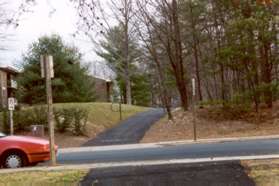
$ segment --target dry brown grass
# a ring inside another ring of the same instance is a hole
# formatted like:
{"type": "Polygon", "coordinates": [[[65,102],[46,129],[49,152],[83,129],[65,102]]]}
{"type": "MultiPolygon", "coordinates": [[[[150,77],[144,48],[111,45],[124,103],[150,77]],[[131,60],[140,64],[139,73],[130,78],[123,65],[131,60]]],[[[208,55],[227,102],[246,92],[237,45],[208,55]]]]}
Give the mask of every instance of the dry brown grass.
{"type": "Polygon", "coordinates": [[[255,160],[243,161],[242,164],[245,168],[250,178],[253,179],[257,186],[278,186],[279,184],[279,160],[277,159],[270,160],[272,159],[268,160],[255,160]]]}
{"type": "MultiPolygon", "coordinates": [[[[279,104],[277,101],[273,109],[261,108],[259,113],[253,112],[255,111],[249,112],[238,113],[238,115],[235,115],[228,110],[225,111],[221,109],[217,108],[204,108],[197,111],[197,117],[196,121],[197,125],[197,130],[198,138],[202,139],[215,138],[242,137],[256,136],[275,135],[279,134],[279,104]]],[[[150,142],[169,141],[184,140],[193,139],[193,113],[189,111],[185,112],[180,110],[173,113],[174,115],[174,121],[169,121],[166,117],[162,119],[153,126],[146,134],[142,142],[145,143],[150,142]]]]}

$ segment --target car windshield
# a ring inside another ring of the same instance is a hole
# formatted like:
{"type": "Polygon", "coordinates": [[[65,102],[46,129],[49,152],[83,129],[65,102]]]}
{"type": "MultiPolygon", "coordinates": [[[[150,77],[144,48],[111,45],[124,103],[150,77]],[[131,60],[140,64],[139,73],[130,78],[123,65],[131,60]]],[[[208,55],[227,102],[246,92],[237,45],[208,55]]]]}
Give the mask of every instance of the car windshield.
{"type": "Polygon", "coordinates": [[[0,138],[7,136],[6,135],[0,132],[0,138]]]}

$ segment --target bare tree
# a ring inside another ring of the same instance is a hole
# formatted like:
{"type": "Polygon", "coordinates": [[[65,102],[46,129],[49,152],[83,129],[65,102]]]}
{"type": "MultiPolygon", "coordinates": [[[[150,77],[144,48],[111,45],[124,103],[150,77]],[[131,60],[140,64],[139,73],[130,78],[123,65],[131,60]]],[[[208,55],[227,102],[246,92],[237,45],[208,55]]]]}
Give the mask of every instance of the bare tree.
{"type": "MultiPolygon", "coordinates": [[[[104,1],[96,0],[73,0],[79,4],[80,14],[85,25],[84,29],[87,33],[97,29],[101,34],[110,30],[110,25],[120,25],[123,29],[123,52],[122,59],[124,67],[123,75],[127,91],[127,102],[129,102],[130,72],[129,68],[131,64],[129,42],[135,37],[140,40],[140,44],[144,47],[156,69],[155,74],[158,78],[162,101],[167,109],[171,107],[169,87],[164,82],[168,80],[165,71],[171,72],[175,81],[181,104],[184,109],[188,110],[188,86],[189,74],[196,75],[198,82],[199,101],[216,100],[224,106],[231,104],[255,103],[256,111],[263,100],[268,107],[272,107],[272,103],[277,97],[279,71],[278,52],[278,14],[279,0],[259,0],[255,1],[225,0],[196,1],[170,0],[122,0],[118,1],[108,0],[108,5],[104,6],[104,1]],[[110,11],[105,10],[108,6],[110,11]]],[[[91,36],[92,41],[96,38],[91,36]]]]}
{"type": "Polygon", "coordinates": [[[166,85],[166,81],[164,65],[162,61],[161,61],[158,52],[159,54],[160,45],[157,41],[156,36],[153,31],[153,28],[149,18],[146,13],[146,9],[147,7],[139,2],[138,1],[138,4],[137,19],[142,23],[137,25],[137,31],[141,41],[142,41],[144,47],[146,48],[152,59],[151,61],[155,63],[157,79],[158,79],[159,89],[160,95],[163,105],[166,109],[168,116],[169,120],[172,120],[173,118],[171,111],[171,99],[169,91],[167,86],[166,85]]]}
{"type": "Polygon", "coordinates": [[[6,31],[8,25],[12,23],[12,19],[8,16],[8,13],[6,9],[7,4],[3,2],[0,2],[0,42],[1,40],[0,50],[5,50],[8,48],[2,44],[6,41],[9,35],[6,31]]]}
{"type": "Polygon", "coordinates": [[[123,32],[123,56],[121,56],[123,64],[123,71],[122,75],[125,82],[125,97],[124,99],[127,104],[132,104],[131,85],[131,61],[129,44],[133,36],[135,27],[134,26],[133,18],[135,14],[133,7],[133,0],[123,0],[117,1],[109,0],[105,2],[97,0],[93,1],[89,0],[76,0],[77,8],[82,21],[80,25],[81,29],[86,33],[94,44],[99,45],[98,36],[102,36],[104,34],[109,32],[115,25],[121,25],[123,32]],[[96,30],[100,30],[96,34],[96,30]]]}
{"type": "Polygon", "coordinates": [[[31,8],[35,1],[36,0],[25,0],[18,4],[18,6],[16,10],[11,10],[11,8],[9,8],[10,2],[6,0],[0,0],[0,39],[1,43],[0,46],[0,50],[7,50],[8,48],[4,43],[5,41],[9,41],[12,35],[6,31],[9,26],[17,27],[19,26],[19,22],[22,15],[28,12],[30,12],[30,6],[31,8]]]}
{"type": "Polygon", "coordinates": [[[186,68],[183,58],[183,54],[181,37],[181,33],[178,12],[178,8],[177,1],[173,0],[170,2],[166,0],[155,0],[153,1],[143,0],[138,3],[138,5],[141,10],[141,14],[145,16],[146,22],[148,22],[151,31],[155,35],[162,46],[168,59],[168,63],[174,77],[175,77],[177,88],[180,95],[181,105],[185,111],[188,109],[188,97],[187,93],[186,68]]]}

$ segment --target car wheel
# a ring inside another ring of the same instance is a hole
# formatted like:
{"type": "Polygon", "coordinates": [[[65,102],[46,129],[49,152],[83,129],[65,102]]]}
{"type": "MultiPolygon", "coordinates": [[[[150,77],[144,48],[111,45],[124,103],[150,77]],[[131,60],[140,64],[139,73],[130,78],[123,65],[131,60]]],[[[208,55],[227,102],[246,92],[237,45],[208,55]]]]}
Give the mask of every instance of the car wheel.
{"type": "Polygon", "coordinates": [[[25,162],[26,162],[24,157],[25,156],[19,153],[13,152],[12,153],[8,153],[4,158],[4,159],[3,163],[5,168],[19,168],[25,166],[25,162]]]}

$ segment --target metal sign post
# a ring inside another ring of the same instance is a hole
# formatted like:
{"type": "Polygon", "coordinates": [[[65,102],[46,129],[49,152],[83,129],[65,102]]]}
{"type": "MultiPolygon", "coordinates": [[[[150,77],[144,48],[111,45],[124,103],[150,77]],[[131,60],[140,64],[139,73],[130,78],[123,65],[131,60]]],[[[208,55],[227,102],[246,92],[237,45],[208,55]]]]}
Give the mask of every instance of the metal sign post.
{"type": "MultiPolygon", "coordinates": [[[[111,107],[112,111],[119,112],[119,119],[121,122],[123,118],[122,109],[122,103],[123,99],[121,94],[121,90],[119,90],[115,85],[113,88],[113,92],[114,92],[112,97],[111,98],[112,105],[111,107]],[[117,105],[116,98],[118,102],[118,110],[114,110],[113,107],[114,103],[116,103],[117,105]]],[[[112,83],[116,85],[117,84],[116,82],[112,83]]]]}
{"type": "Polygon", "coordinates": [[[196,102],[195,104],[196,100],[196,82],[195,78],[192,78],[192,85],[193,101],[193,135],[194,141],[197,141],[197,134],[196,119],[196,110],[195,106],[196,102]]]}
{"type": "Polygon", "coordinates": [[[51,56],[41,56],[41,74],[44,79],[45,77],[46,85],[47,104],[48,110],[47,118],[49,129],[49,141],[50,151],[51,161],[51,165],[54,166],[56,165],[55,143],[54,129],[53,114],[53,108],[52,91],[51,78],[55,77],[54,76],[53,61],[53,57],[51,56]]]}
{"type": "Polygon", "coordinates": [[[10,128],[10,135],[14,135],[14,127],[13,116],[13,112],[15,109],[15,99],[13,98],[8,98],[8,108],[9,112],[10,128]]]}
{"type": "Polygon", "coordinates": [[[119,112],[120,116],[119,114],[120,119],[119,117],[120,121],[122,121],[122,97],[120,93],[120,97],[119,100],[120,98],[119,103],[119,112]]]}
{"type": "Polygon", "coordinates": [[[113,97],[111,100],[113,100],[110,102],[112,102],[111,106],[111,110],[114,112],[119,112],[119,119],[121,122],[123,118],[122,113],[122,98],[121,95],[118,101],[118,103],[114,101],[113,97]],[[118,104],[118,109],[114,109],[114,104],[118,104]]]}

